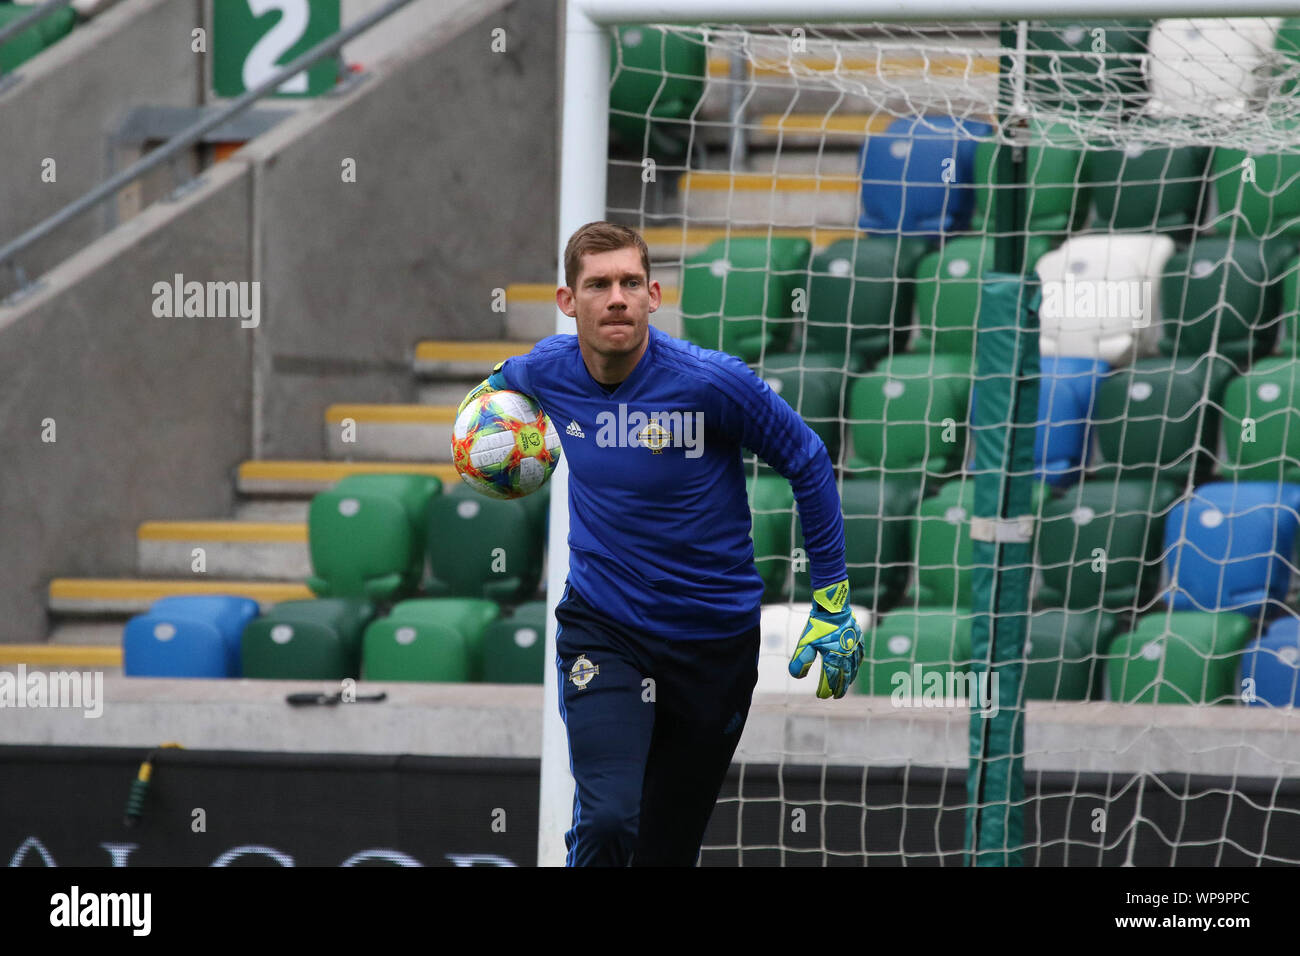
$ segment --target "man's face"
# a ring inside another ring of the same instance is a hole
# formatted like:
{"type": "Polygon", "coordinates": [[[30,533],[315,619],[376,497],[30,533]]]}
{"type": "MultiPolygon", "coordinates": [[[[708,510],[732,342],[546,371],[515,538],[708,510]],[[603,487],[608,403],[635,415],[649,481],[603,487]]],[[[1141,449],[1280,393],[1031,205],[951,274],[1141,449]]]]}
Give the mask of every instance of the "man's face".
{"type": "Polygon", "coordinates": [[[557,290],[557,304],[564,313],[575,318],[580,344],[598,354],[612,357],[637,353],[648,336],[649,314],[659,307],[661,299],[659,283],[647,281],[639,252],[634,246],[607,252],[586,254],[581,260],[581,267],[573,288],[563,287],[557,290]]]}

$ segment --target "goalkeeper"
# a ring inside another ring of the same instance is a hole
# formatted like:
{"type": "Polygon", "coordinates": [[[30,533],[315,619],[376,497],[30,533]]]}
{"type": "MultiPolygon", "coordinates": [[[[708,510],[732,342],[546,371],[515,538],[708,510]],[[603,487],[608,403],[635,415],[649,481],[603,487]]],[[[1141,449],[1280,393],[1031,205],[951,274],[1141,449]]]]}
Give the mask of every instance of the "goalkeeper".
{"type": "Polygon", "coordinates": [[[565,248],[565,286],[557,290],[557,306],[576,321],[577,335],[551,335],[525,355],[507,359],[475,391],[509,389],[533,396],[558,429],[569,468],[569,580],[556,610],[560,702],[576,786],[572,827],[566,835],[567,865],[695,865],[709,818],[747,718],[757,674],[762,583],[755,566],[741,448],[749,448],[791,482],[802,522],[815,592],[811,614],[788,669],[798,678],[822,655],[817,697],[844,696],[862,660],[861,635],[849,607],[842,515],[831,461],[821,439],[739,359],[676,339],[648,325],[661,300],[659,285],[649,279],[649,252],[635,230],[598,221],[576,231],[565,248]]]}

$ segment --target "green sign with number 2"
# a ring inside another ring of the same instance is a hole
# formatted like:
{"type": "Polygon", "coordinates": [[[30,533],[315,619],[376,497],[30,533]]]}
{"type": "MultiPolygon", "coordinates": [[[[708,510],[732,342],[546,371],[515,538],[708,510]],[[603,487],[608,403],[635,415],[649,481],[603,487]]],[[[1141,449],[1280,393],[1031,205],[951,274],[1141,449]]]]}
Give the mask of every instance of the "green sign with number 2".
{"type": "MultiPolygon", "coordinates": [[[[213,86],[215,94],[222,97],[238,96],[262,82],[283,66],[337,32],[340,26],[340,0],[213,0],[213,86]]],[[[339,58],[333,55],[285,81],[273,95],[280,96],[317,96],[331,89],[338,80],[339,58]]]]}

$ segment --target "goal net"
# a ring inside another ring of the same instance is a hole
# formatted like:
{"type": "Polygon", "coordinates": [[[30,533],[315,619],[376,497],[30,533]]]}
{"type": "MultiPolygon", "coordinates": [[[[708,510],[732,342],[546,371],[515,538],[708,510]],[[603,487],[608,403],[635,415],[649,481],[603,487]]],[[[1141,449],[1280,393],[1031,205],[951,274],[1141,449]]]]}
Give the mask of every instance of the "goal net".
{"type": "Polygon", "coordinates": [[[1253,865],[1300,861],[1300,747],[1293,723],[1300,649],[1295,549],[1300,505],[1300,247],[1300,20],[1245,18],[951,23],[611,25],[606,217],[643,230],[666,302],[651,320],[674,335],[740,356],[822,436],[834,464],[843,506],[852,599],[863,623],[866,659],[851,695],[833,703],[815,699],[816,668],[800,682],[785,667],[809,611],[810,571],[789,483],[761,462],[747,459],[756,561],[765,584],[762,655],[754,708],[701,852],[704,865],[1253,865]]]}

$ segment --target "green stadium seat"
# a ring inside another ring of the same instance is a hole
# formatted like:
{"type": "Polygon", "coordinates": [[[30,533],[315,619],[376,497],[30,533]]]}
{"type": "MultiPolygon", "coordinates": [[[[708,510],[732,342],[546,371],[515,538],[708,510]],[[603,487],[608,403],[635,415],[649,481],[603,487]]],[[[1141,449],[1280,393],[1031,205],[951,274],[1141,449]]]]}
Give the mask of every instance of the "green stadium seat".
{"type": "Polygon", "coordinates": [[[1300,482],[1300,360],[1284,357],[1263,359],[1248,372],[1230,382],[1224,393],[1223,436],[1225,456],[1219,470],[1225,480],[1252,481],[1300,482]]]}
{"type": "Polygon", "coordinates": [[[1147,94],[1140,56],[1146,52],[1151,22],[1143,20],[1053,20],[1032,22],[1027,32],[1026,95],[1046,109],[1082,114],[1105,114],[1115,118],[1139,107],[1147,94]],[[1104,45],[1101,57],[1094,53],[1094,46],[1100,40],[1104,45]]]}
{"type": "Polygon", "coordinates": [[[804,238],[733,238],[720,240],[685,260],[682,279],[681,304],[684,337],[702,347],[727,352],[751,363],[767,352],[783,352],[800,317],[795,311],[794,291],[805,284],[812,244],[804,238]]]}
{"type": "Polygon", "coordinates": [[[1283,355],[1291,357],[1300,357],[1300,258],[1296,258],[1286,264],[1281,285],[1280,301],[1278,306],[1279,312],[1280,339],[1277,351],[1283,355]]]}
{"type": "MultiPolygon", "coordinates": [[[[947,240],[940,248],[928,254],[916,267],[916,289],[918,336],[910,351],[918,354],[944,353],[974,359],[977,316],[985,274],[995,270],[996,242],[992,236],[962,236],[947,240]]],[[[1027,263],[1031,264],[1051,248],[1047,236],[1030,236],[1025,245],[1027,263]]]]}
{"type": "Polygon", "coordinates": [[[792,551],[796,521],[794,515],[794,496],[788,481],[779,475],[761,474],[749,477],[747,485],[752,518],[751,536],[754,546],[756,568],[764,584],[763,603],[778,603],[788,599],[792,566],[792,551]]]}
{"type": "Polygon", "coordinates": [[[374,606],[365,600],[350,598],[327,598],[323,599],[280,602],[265,614],[250,621],[244,631],[241,642],[242,673],[244,677],[283,680],[339,680],[358,677],[363,631],[375,615],[374,606]]]}
{"type": "Polygon", "coordinates": [[[1235,613],[1208,613],[1196,611],[1160,611],[1143,617],[1134,630],[1115,638],[1107,652],[1107,682],[1109,699],[1126,703],[1160,703],[1203,704],[1231,703],[1241,695],[1237,675],[1241,656],[1256,627],[1251,618],[1235,613]]]}
{"type": "Polygon", "coordinates": [[[971,619],[969,614],[956,613],[949,607],[919,607],[914,609],[901,609],[890,612],[875,627],[863,633],[866,652],[855,686],[857,693],[925,699],[924,691],[942,686],[944,695],[954,686],[960,695],[969,688],[964,675],[970,671],[971,651],[971,619]]]}
{"type": "Polygon", "coordinates": [[[457,626],[445,620],[447,609],[442,600],[414,599],[396,604],[387,617],[372,622],[365,632],[363,643],[362,674],[367,681],[469,682],[480,667],[468,638],[457,626]]]}
{"type": "Polygon", "coordinates": [[[1104,662],[1098,652],[1110,643],[1119,621],[1116,615],[1096,611],[1083,612],[1053,609],[1032,612],[1029,618],[1026,637],[1026,664],[1023,677],[1025,700],[1078,701],[1100,699],[1103,695],[1104,662]]]}
{"type": "Polygon", "coordinates": [[[970,390],[972,382],[971,359],[952,355],[911,355],[892,356],[851,386],[848,427],[853,451],[848,468],[866,475],[884,472],[887,476],[940,481],[960,472],[965,451],[970,390]]]}
{"type": "Polygon", "coordinates": [[[1295,255],[1295,242],[1287,240],[1264,242],[1247,238],[1199,237],[1186,249],[1175,254],[1166,264],[1161,282],[1162,336],[1158,347],[1164,355],[1198,357],[1214,351],[1241,369],[1272,349],[1276,339],[1282,276],[1295,255]]]}
{"type": "MultiPolygon", "coordinates": [[[[935,496],[924,500],[919,505],[917,519],[912,528],[912,552],[915,557],[915,575],[904,601],[914,604],[953,608],[970,608],[972,599],[971,584],[974,564],[972,540],[970,533],[970,517],[974,512],[975,478],[965,476],[944,484],[935,496]]],[[[1032,513],[1039,514],[1048,494],[1048,487],[1040,481],[1033,485],[1032,513]]]]}
{"type": "MultiPolygon", "coordinates": [[[[1025,151],[1025,212],[1027,228],[1037,235],[1063,234],[1083,226],[1089,207],[1089,193],[1082,176],[1085,150],[1069,146],[1077,139],[1067,124],[1047,125],[1035,124],[1034,141],[1025,151]]],[[[996,202],[1004,189],[997,184],[999,150],[1012,148],[994,141],[983,141],[977,147],[975,155],[975,209],[971,226],[973,232],[992,233],[997,231],[996,202]]],[[[1032,264],[1032,259],[1021,267],[1025,272],[1032,264]]]]}
{"type": "Polygon", "coordinates": [[[492,499],[462,484],[453,488],[434,502],[429,524],[428,547],[430,580],[425,592],[432,597],[484,598],[501,602],[526,600],[535,596],[541,577],[545,537],[535,530],[536,522],[520,499],[492,499]]]}
{"type": "MultiPolygon", "coordinates": [[[[1214,153],[1211,176],[1217,196],[1218,210],[1213,225],[1217,234],[1269,239],[1281,236],[1300,236],[1300,191],[1294,187],[1300,172],[1300,153],[1286,152],[1260,154],[1219,146],[1214,153]]],[[[1277,126],[1290,131],[1293,141],[1300,133],[1300,120],[1290,117],[1281,117],[1276,122],[1277,126]]]]}
{"type": "Polygon", "coordinates": [[[1037,540],[1037,559],[1042,579],[1036,600],[1041,606],[1079,610],[1099,608],[1116,611],[1147,604],[1154,598],[1160,582],[1160,559],[1165,517],[1183,490],[1181,484],[1092,479],[1066,490],[1063,495],[1044,503],[1037,540]]]}
{"type": "Polygon", "coordinates": [[[1213,467],[1218,438],[1219,412],[1226,386],[1234,371],[1226,360],[1157,357],[1138,361],[1109,375],[1100,385],[1094,411],[1098,446],[1103,461],[1096,466],[1096,476],[1185,482],[1190,472],[1197,481],[1205,478],[1213,467]]]}
{"type": "Polygon", "coordinates": [[[1095,211],[1091,228],[1106,231],[1135,231],[1144,233],[1188,230],[1201,220],[1207,193],[1206,181],[1210,170],[1211,150],[1203,147],[1146,147],[1137,142],[1122,149],[1090,151],[1084,165],[1083,180],[1091,189],[1095,211]]]}
{"type": "Polygon", "coordinates": [[[483,682],[488,683],[513,684],[543,684],[545,675],[547,614],[545,600],[520,604],[509,618],[501,618],[488,625],[483,636],[483,682]]]}
{"type": "MultiPolygon", "coordinates": [[[[0,46],[0,74],[9,73],[72,31],[76,21],[76,12],[70,7],[66,7],[51,14],[35,25],[24,30],[0,46]]],[[[0,3],[0,28],[4,28],[13,22],[31,13],[30,6],[6,3],[0,3]]]]}
{"type": "Polygon", "coordinates": [[[306,582],[314,593],[323,597],[360,597],[375,601],[391,601],[418,590],[424,570],[425,533],[432,503],[441,493],[442,481],[430,475],[360,474],[347,476],[328,490],[313,497],[309,510],[309,545],[314,574],[306,582]]]}
{"type": "MultiPolygon", "coordinates": [[[[846,560],[852,601],[870,607],[886,604],[901,594],[906,584],[911,563],[911,535],[920,489],[917,483],[903,479],[888,479],[877,477],[844,478],[840,491],[846,547],[846,560]]],[[[811,568],[795,561],[795,600],[811,600],[811,568]]],[[[804,549],[803,528],[798,526],[795,547],[804,549]]]]}
{"type": "MultiPolygon", "coordinates": [[[[800,356],[791,354],[774,356],[757,367],[756,373],[796,411],[825,444],[832,462],[838,462],[842,443],[844,395],[847,385],[843,372],[813,367],[799,367],[800,356]]],[[[820,363],[827,354],[820,353],[813,361],[820,363]]],[[[767,473],[776,474],[768,468],[767,473]]]]}
{"type": "Polygon", "coordinates": [[[835,241],[812,260],[809,279],[804,350],[834,356],[836,367],[853,371],[863,371],[881,356],[905,348],[914,300],[914,277],[917,264],[928,247],[921,239],[865,237],[835,241]]]}
{"type": "Polygon", "coordinates": [[[1285,18],[1279,28],[1275,40],[1275,49],[1284,57],[1278,65],[1280,81],[1280,93],[1284,95],[1294,94],[1300,87],[1300,18],[1285,18]]]}
{"type": "Polygon", "coordinates": [[[691,128],[689,123],[704,93],[707,64],[707,46],[702,41],[685,34],[645,25],[620,26],[611,42],[610,130],[620,144],[637,155],[672,160],[683,158],[689,150],[691,128]]]}

